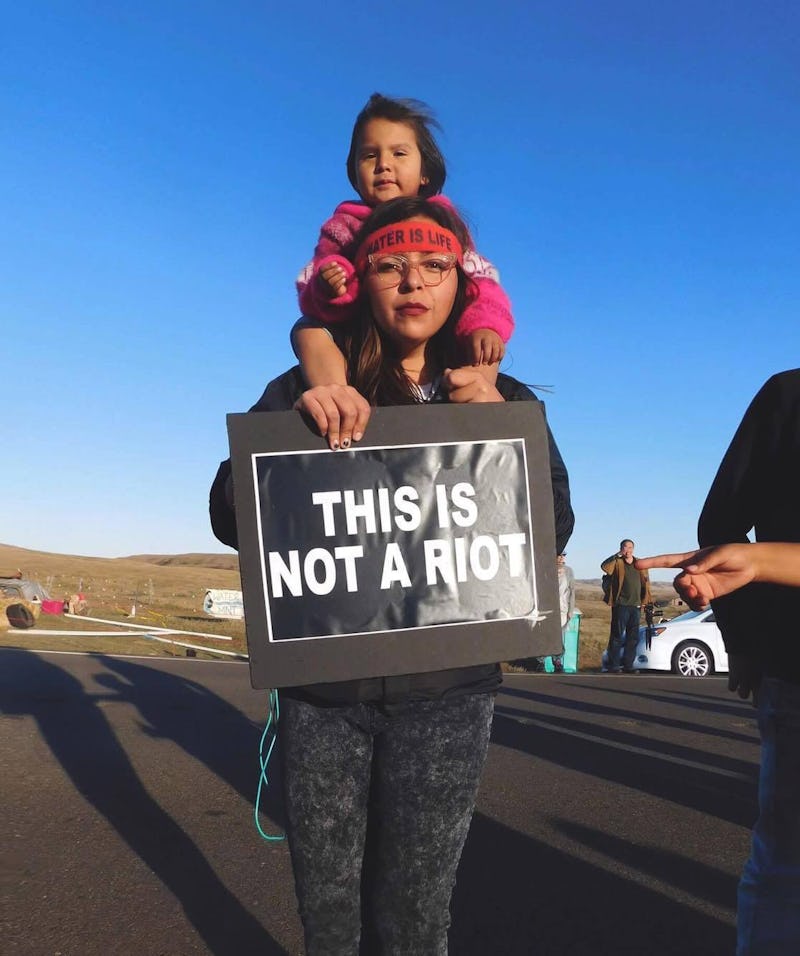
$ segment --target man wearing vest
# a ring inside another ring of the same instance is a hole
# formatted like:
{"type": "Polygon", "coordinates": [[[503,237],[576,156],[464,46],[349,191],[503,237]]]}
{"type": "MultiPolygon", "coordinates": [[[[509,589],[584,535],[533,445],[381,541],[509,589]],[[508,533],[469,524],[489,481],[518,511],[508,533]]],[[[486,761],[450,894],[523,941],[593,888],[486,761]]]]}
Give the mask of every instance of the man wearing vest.
{"type": "Polygon", "coordinates": [[[620,550],[601,563],[603,574],[610,576],[608,591],[604,599],[612,608],[611,623],[607,654],[607,670],[611,673],[637,673],[635,666],[635,657],[639,631],[641,606],[652,603],[648,572],[637,570],[634,565],[634,541],[624,538],[620,543],[620,550]],[[624,642],[624,658],[620,663],[620,652],[624,642]]]}

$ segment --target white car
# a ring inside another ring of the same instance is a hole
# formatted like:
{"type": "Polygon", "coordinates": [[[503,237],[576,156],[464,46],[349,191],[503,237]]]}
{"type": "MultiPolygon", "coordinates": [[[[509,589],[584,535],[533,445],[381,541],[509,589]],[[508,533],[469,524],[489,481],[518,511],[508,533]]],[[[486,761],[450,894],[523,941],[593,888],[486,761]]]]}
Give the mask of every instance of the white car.
{"type": "MultiPolygon", "coordinates": [[[[640,627],[634,667],[639,670],[654,670],[669,671],[687,677],[704,677],[712,673],[728,673],[728,658],[720,632],[711,607],[699,612],[689,611],[671,620],[652,625],[650,647],[647,646],[647,626],[640,627]]],[[[603,653],[603,668],[607,668],[607,655],[603,653]]]]}

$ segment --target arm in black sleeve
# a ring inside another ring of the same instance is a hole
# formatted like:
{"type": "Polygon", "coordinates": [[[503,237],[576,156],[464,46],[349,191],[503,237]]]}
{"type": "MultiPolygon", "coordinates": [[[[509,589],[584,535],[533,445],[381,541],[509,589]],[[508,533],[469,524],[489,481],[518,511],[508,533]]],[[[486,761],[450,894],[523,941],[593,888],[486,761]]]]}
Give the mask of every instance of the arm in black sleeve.
{"type": "MultiPolygon", "coordinates": [[[[698,523],[698,540],[701,547],[730,543],[748,542],[748,534],[758,521],[759,511],[768,507],[765,496],[769,496],[768,476],[770,469],[775,467],[775,446],[780,426],[777,413],[779,407],[775,396],[774,379],[770,379],[751,402],[723,458],[704,505],[698,523]]],[[[752,657],[758,657],[759,623],[762,585],[752,584],[712,602],[716,621],[723,635],[729,653],[745,654],[752,657]]]]}
{"type": "MultiPolygon", "coordinates": [[[[556,554],[562,553],[565,549],[574,527],[574,515],[571,505],[568,473],[562,457],[548,424],[547,429],[553,498],[556,545],[556,554]]],[[[497,386],[506,401],[540,401],[529,388],[516,380],[501,374],[498,378],[497,386]]]]}
{"type": "Polygon", "coordinates": [[[698,522],[698,539],[701,547],[727,543],[744,543],[748,541],[748,532],[754,527],[757,505],[762,486],[761,473],[764,451],[762,430],[765,426],[764,415],[767,396],[765,386],[755,397],[746,412],[720,465],[707,497],[698,522]]]}
{"type": "MultiPolygon", "coordinates": [[[[238,539],[235,519],[233,483],[230,458],[220,464],[210,491],[209,502],[209,510],[212,529],[216,537],[223,543],[238,550],[238,539]]],[[[295,367],[269,383],[259,400],[251,407],[250,411],[282,411],[291,409],[305,387],[302,378],[299,367],[295,367]]]]}
{"type": "Polygon", "coordinates": [[[556,542],[556,554],[561,554],[565,549],[574,527],[574,515],[571,505],[568,473],[554,438],[548,426],[548,438],[552,487],[554,504],[554,515],[556,542]]]}
{"type": "Polygon", "coordinates": [[[215,536],[224,544],[238,550],[238,540],[233,502],[233,493],[231,467],[230,458],[220,463],[217,473],[211,487],[209,499],[209,511],[212,529],[215,536]]]}

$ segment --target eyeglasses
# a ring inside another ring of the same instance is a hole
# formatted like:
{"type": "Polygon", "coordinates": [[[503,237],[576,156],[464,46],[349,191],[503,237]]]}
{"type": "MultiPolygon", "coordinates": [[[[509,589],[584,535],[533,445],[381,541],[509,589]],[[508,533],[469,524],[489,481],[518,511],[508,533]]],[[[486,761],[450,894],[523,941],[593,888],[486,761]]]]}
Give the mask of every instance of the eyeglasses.
{"type": "Polygon", "coordinates": [[[407,280],[411,269],[416,270],[425,286],[439,286],[457,263],[456,255],[431,254],[412,260],[403,255],[368,255],[369,270],[368,275],[375,277],[375,281],[379,288],[392,288],[407,280]]]}

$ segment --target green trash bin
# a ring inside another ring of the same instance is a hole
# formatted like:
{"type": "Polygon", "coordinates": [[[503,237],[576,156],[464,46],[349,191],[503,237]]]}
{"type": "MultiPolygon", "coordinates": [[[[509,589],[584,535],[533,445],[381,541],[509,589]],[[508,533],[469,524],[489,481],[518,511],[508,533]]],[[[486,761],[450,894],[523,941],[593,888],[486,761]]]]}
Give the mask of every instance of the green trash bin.
{"type": "MultiPolygon", "coordinates": [[[[576,673],[578,669],[579,645],[581,611],[576,611],[570,619],[564,633],[563,669],[565,673],[576,673]]],[[[546,657],[544,661],[546,673],[554,672],[552,657],[546,657]]]]}

